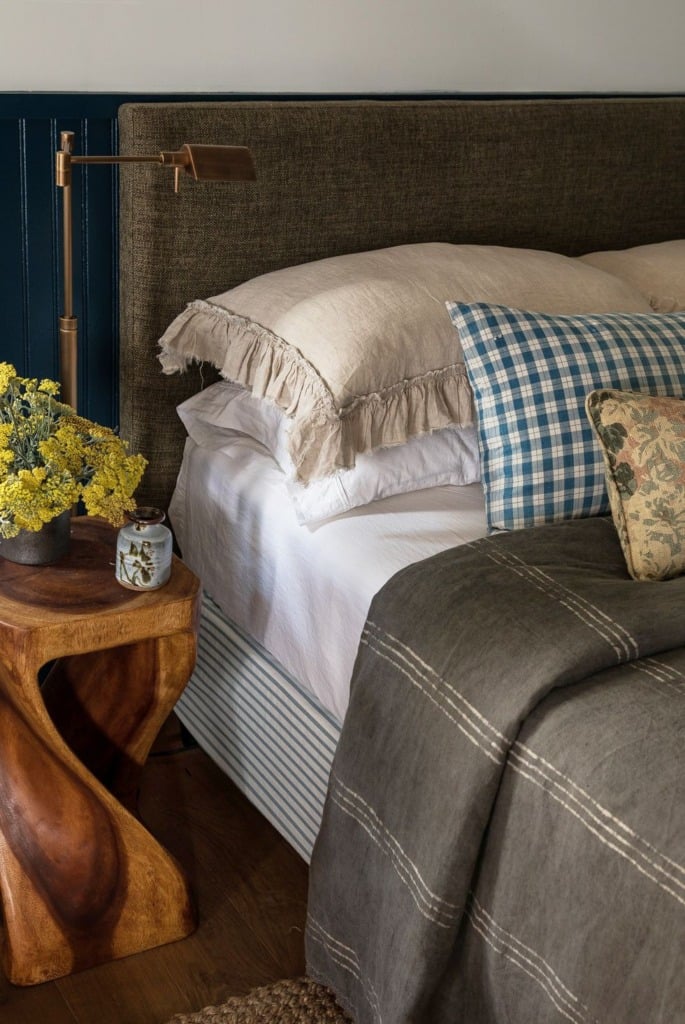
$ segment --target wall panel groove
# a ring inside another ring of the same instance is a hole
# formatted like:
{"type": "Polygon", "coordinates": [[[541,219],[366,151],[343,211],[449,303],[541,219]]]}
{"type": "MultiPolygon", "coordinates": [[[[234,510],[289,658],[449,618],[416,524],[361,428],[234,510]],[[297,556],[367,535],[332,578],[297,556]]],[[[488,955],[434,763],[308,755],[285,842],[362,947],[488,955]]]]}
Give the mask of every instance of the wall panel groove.
{"type": "Polygon", "coordinates": [[[26,162],[26,121],[22,118],[17,121],[17,137],[19,181],[20,237],[21,243],[20,258],[21,280],[21,346],[25,363],[30,367],[30,351],[29,347],[30,327],[29,280],[28,221],[27,173],[26,162]]]}

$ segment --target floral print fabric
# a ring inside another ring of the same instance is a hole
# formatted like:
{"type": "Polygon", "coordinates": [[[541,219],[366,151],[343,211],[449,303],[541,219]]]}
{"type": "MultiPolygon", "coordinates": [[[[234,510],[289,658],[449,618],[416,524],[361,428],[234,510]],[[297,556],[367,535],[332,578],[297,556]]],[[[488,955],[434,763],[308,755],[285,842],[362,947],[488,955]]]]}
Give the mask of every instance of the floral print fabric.
{"type": "Polygon", "coordinates": [[[685,400],[612,390],[596,390],[587,397],[586,406],[589,418],[599,439],[604,456],[611,510],[631,576],[637,580],[665,580],[685,573],[685,400]]]}

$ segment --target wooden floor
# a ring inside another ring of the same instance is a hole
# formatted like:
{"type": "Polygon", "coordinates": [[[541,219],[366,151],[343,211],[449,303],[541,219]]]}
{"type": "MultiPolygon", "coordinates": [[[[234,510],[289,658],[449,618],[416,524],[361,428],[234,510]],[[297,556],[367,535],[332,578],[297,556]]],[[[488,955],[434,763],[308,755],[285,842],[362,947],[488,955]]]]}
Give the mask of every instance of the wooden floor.
{"type": "Polygon", "coordinates": [[[276,979],[301,974],[304,969],[303,935],[308,867],[199,749],[182,749],[176,721],[172,718],[163,732],[144,771],[140,808],[145,825],[185,867],[197,897],[200,922],[198,930],[185,940],[29,989],[13,987],[0,975],[0,1024],[164,1024],[173,1014],[197,1010],[276,979]]]}

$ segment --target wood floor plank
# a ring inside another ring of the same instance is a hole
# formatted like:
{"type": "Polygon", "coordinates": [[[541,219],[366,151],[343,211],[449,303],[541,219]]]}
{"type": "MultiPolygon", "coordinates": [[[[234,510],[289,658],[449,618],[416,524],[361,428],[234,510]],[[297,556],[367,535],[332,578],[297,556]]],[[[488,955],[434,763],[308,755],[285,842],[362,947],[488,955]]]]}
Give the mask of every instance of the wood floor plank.
{"type": "Polygon", "coordinates": [[[174,734],[163,733],[162,747],[173,752],[152,756],[143,774],[140,808],[144,823],[186,869],[197,897],[200,921],[197,931],[187,939],[77,974],[33,989],[15,989],[8,985],[10,1015],[5,1015],[0,1001],[0,1024],[164,1024],[174,1013],[192,1011],[281,978],[301,974],[304,969],[303,937],[308,869],[301,859],[199,749],[181,751],[174,734]]]}
{"type": "Polygon", "coordinates": [[[53,984],[37,986],[29,989],[19,988],[9,984],[0,971],[0,1024],[77,1024],[77,1019],[53,984]]]}
{"type": "Polygon", "coordinates": [[[307,866],[265,820],[233,787],[229,794],[221,788],[222,772],[203,754],[196,750],[183,759],[173,758],[166,765],[156,764],[155,783],[145,794],[141,804],[145,817],[163,843],[176,854],[190,872],[192,885],[198,895],[201,920],[215,920],[217,907],[229,901],[235,911],[282,969],[290,965],[289,975],[302,969],[302,930],[305,913],[307,882],[307,866]],[[179,833],[184,819],[192,824],[186,835],[194,839],[194,851],[181,850],[179,833]],[[192,794],[193,804],[182,808],[176,802],[183,793],[192,794]]]}

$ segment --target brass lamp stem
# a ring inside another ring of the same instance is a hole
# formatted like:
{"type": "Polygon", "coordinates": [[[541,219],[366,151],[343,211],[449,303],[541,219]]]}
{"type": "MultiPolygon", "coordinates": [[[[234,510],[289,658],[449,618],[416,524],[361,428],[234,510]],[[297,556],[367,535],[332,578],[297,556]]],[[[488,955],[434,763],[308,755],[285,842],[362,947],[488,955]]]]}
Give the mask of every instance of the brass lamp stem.
{"type": "Polygon", "coordinates": [[[63,313],[59,318],[61,399],[67,404],[77,408],[77,380],[78,324],[73,312],[73,234],[71,170],[71,155],[73,147],[74,133],[63,131],[60,136],[62,148],[56,155],[56,184],[62,188],[63,227],[63,313]]]}

